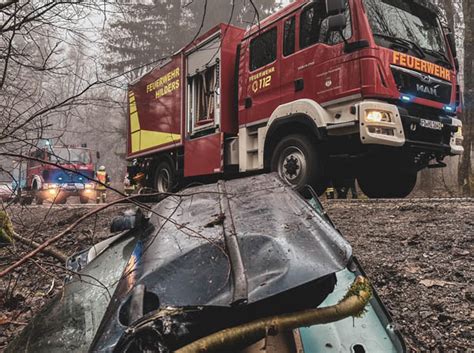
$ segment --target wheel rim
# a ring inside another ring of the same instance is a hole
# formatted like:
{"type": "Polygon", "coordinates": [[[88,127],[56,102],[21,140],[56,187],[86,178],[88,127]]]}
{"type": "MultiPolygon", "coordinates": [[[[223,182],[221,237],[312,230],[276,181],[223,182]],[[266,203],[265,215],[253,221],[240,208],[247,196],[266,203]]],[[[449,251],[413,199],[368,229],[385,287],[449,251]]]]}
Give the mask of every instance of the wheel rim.
{"type": "Polygon", "coordinates": [[[298,184],[301,180],[307,173],[307,163],[306,158],[302,150],[297,147],[293,146],[289,146],[283,150],[279,158],[278,163],[278,173],[281,178],[285,180],[289,183],[293,185],[298,184]]]}
{"type": "Polygon", "coordinates": [[[157,191],[160,192],[168,192],[170,188],[171,177],[170,172],[166,169],[161,169],[159,172],[157,179],[157,191]]]}

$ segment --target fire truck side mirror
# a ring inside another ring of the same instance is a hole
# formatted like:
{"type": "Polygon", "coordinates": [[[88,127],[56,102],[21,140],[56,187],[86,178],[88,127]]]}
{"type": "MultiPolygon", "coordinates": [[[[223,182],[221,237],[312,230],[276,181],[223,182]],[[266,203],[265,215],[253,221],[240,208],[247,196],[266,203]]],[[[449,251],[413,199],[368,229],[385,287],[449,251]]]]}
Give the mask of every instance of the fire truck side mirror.
{"type": "Polygon", "coordinates": [[[331,16],[330,15],[327,19],[328,23],[328,32],[341,32],[346,28],[347,22],[346,16],[343,14],[339,14],[331,16]]]}
{"type": "Polygon", "coordinates": [[[450,48],[453,56],[454,57],[456,58],[457,56],[457,51],[455,41],[455,37],[452,31],[450,31],[450,32],[446,34],[446,37],[450,48]]]}
{"type": "Polygon", "coordinates": [[[329,16],[337,14],[339,14],[345,10],[345,1],[343,0],[326,0],[326,11],[329,16]]]}
{"type": "Polygon", "coordinates": [[[100,152],[98,151],[96,151],[96,158],[99,159],[100,159],[100,152]]]}

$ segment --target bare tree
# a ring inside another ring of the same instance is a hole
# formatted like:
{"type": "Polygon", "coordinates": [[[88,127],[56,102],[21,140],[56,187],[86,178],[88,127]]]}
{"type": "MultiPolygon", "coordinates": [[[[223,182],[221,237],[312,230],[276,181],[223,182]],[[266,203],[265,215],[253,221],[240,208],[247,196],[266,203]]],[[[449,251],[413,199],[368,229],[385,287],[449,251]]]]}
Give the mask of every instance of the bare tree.
{"type": "Polygon", "coordinates": [[[463,0],[464,35],[464,117],[463,121],[464,125],[464,141],[463,145],[465,151],[460,163],[459,172],[459,180],[466,194],[472,195],[472,156],[474,129],[474,107],[472,103],[474,100],[474,43],[472,39],[474,35],[474,3],[470,0],[463,0]]]}

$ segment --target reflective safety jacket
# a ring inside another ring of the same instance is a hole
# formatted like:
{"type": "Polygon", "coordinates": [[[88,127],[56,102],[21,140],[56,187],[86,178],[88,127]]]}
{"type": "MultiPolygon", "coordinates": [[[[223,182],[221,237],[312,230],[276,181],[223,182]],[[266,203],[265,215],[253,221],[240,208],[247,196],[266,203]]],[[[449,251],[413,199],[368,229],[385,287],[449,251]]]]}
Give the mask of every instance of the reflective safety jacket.
{"type": "Polygon", "coordinates": [[[109,181],[109,178],[106,172],[104,171],[97,171],[96,174],[96,178],[99,182],[103,183],[101,184],[100,185],[98,182],[95,188],[103,190],[107,188],[103,185],[104,184],[106,184],[107,185],[109,181]]]}

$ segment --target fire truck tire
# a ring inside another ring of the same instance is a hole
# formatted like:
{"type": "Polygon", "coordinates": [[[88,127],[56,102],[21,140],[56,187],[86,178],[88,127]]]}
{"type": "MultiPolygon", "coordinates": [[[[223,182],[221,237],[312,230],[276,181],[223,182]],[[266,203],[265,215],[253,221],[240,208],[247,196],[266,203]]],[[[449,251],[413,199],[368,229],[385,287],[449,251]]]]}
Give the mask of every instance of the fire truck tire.
{"type": "Polygon", "coordinates": [[[67,198],[65,197],[60,198],[56,199],[54,203],[57,204],[66,204],[67,200],[67,198]]]}
{"type": "Polygon", "coordinates": [[[33,198],[31,197],[20,197],[19,201],[20,205],[31,205],[33,201],[33,198]]]}
{"type": "Polygon", "coordinates": [[[286,181],[291,185],[295,186],[296,190],[306,196],[305,186],[310,185],[318,195],[322,195],[326,189],[327,183],[324,173],[323,159],[314,142],[311,141],[309,137],[299,134],[294,134],[285,137],[277,144],[273,152],[270,166],[272,171],[277,172],[282,179],[286,181]]]}
{"type": "Polygon", "coordinates": [[[417,174],[415,173],[401,172],[387,169],[382,172],[367,173],[358,177],[358,183],[363,193],[370,198],[405,198],[412,192],[416,184],[417,178],[417,174]]]}
{"type": "Polygon", "coordinates": [[[80,203],[83,204],[87,204],[89,202],[89,198],[85,197],[80,197],[80,203]]]}
{"type": "Polygon", "coordinates": [[[36,204],[38,205],[42,205],[44,201],[42,197],[38,196],[36,196],[35,199],[36,204]]]}
{"type": "Polygon", "coordinates": [[[176,181],[175,177],[175,173],[171,165],[168,161],[161,161],[157,166],[155,170],[154,179],[154,183],[153,188],[157,191],[161,193],[169,193],[173,191],[173,187],[176,181]]]}

